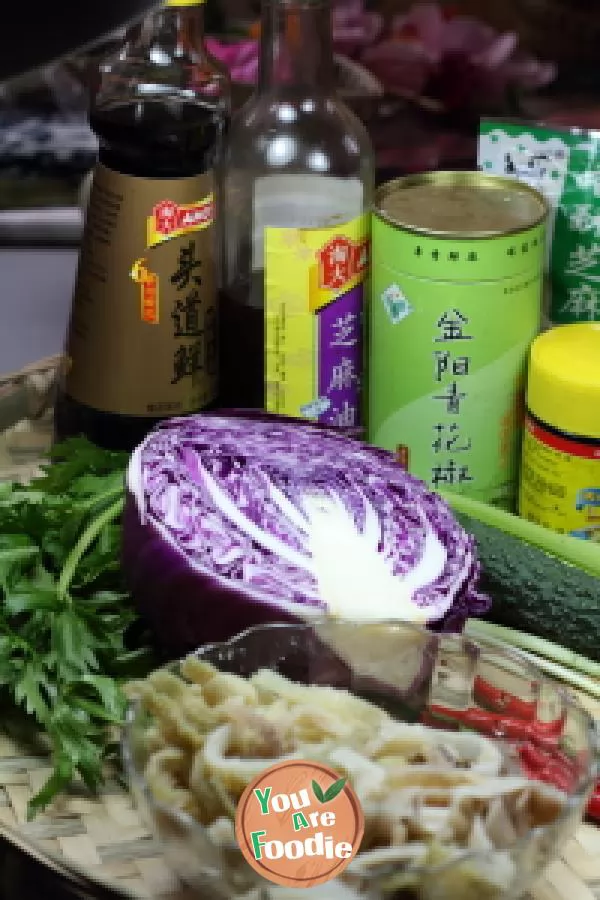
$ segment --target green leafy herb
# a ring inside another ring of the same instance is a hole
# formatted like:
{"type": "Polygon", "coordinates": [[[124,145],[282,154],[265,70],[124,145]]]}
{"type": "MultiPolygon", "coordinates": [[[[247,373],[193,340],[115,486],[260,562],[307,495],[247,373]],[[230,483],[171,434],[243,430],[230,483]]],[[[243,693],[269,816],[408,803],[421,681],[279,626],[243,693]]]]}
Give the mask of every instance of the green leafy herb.
{"type": "Polygon", "coordinates": [[[78,775],[92,791],[102,783],[104,763],[113,750],[111,727],[122,722],[126,702],[119,683],[124,679],[146,674],[154,663],[144,640],[133,649],[126,644],[137,618],[122,582],[119,563],[126,455],[102,450],[83,439],[73,439],[57,446],[43,474],[28,485],[0,484],[0,697],[21,709],[50,744],[54,771],[29,806],[30,817],[42,809],[78,775]]]}
{"type": "Polygon", "coordinates": [[[314,780],[312,780],[312,786],[313,792],[315,796],[319,802],[324,803],[325,801],[325,796],[319,784],[314,780]]]}

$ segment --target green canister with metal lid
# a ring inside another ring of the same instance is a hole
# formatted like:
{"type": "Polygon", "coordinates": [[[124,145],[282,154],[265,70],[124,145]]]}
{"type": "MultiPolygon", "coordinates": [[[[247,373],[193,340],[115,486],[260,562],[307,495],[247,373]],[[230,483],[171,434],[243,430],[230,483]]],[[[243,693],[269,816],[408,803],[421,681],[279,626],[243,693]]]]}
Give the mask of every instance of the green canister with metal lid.
{"type": "Polygon", "coordinates": [[[434,488],[465,493],[482,501],[513,508],[517,489],[524,388],[528,349],[540,326],[547,203],[539,192],[514,180],[472,172],[437,172],[397,179],[378,188],[372,220],[372,258],[369,327],[367,428],[370,443],[395,452],[402,466],[434,488]]]}

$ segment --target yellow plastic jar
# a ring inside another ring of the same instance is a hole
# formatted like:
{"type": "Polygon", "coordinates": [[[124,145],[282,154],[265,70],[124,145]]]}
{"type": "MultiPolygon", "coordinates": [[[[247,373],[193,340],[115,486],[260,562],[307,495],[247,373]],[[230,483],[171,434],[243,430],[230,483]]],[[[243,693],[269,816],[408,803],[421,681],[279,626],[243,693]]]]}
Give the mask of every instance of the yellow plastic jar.
{"type": "Polygon", "coordinates": [[[540,335],[533,342],[530,354],[519,498],[519,512],[521,516],[558,532],[581,538],[600,541],[600,324],[561,325],[540,335]]]}

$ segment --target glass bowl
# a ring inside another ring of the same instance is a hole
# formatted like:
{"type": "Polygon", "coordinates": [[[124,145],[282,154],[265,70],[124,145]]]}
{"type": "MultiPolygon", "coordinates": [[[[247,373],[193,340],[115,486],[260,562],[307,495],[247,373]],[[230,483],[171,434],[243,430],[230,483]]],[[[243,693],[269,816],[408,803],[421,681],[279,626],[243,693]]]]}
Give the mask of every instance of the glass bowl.
{"type": "MultiPolygon", "coordinates": [[[[554,858],[579,825],[597,774],[597,736],[593,720],[565,690],[524,657],[488,641],[463,636],[434,634],[422,628],[402,623],[363,624],[325,619],[307,624],[273,624],[254,627],[228,641],[201,647],[195,655],[222,671],[249,677],[261,669],[270,669],[298,683],[341,688],[382,708],[395,719],[451,732],[475,732],[493,739],[504,774],[524,776],[533,783],[528,802],[540,805],[539,792],[561,789],[561,804],[533,827],[516,826],[519,839],[502,838],[492,848],[474,849],[471,839],[437,864],[429,855],[426,865],[395,860],[361,868],[361,852],[338,879],[311,889],[312,897],[343,900],[359,897],[438,900],[494,900],[520,897],[554,858]]],[[[123,742],[124,761],[133,797],[157,837],[173,870],[203,897],[268,897],[277,900],[301,893],[303,889],[281,888],[260,877],[243,859],[235,842],[218,845],[196,819],[155,797],[145,776],[153,734],[153,718],[135,698],[129,707],[123,742]]],[[[167,667],[182,678],[180,662],[167,667]]]]}

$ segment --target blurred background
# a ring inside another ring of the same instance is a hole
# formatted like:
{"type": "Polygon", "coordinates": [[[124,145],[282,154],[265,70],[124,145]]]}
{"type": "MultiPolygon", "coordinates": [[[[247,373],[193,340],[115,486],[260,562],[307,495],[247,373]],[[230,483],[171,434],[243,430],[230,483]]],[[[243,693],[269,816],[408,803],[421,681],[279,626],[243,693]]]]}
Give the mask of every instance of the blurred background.
{"type": "MultiPolygon", "coordinates": [[[[600,41],[600,10],[593,0],[461,0],[457,3],[413,3],[403,0],[335,0],[334,35],[341,92],[368,125],[376,146],[380,180],[395,174],[439,167],[465,167],[474,165],[477,121],[480,114],[559,119],[566,113],[583,124],[594,124],[600,78],[597,48],[600,41]]],[[[34,75],[0,96],[0,207],[4,209],[75,205],[81,183],[94,162],[95,140],[85,122],[89,81],[98,59],[119,43],[121,32],[109,41],[34,75]]],[[[255,77],[258,0],[210,0],[206,7],[211,50],[229,66],[234,82],[236,103],[244,102],[255,77]]]]}
{"type": "MultiPolygon", "coordinates": [[[[455,3],[413,3],[406,0],[334,0],[334,38],[339,89],[368,127],[376,148],[379,182],[400,174],[439,168],[475,168],[478,122],[482,114],[600,127],[600,14],[598,0],[461,0],[455,3]]],[[[70,302],[82,224],[81,202],[96,153],[96,142],[86,123],[88,91],[98,59],[118,46],[122,31],[88,52],[77,54],[0,91],[0,270],[2,274],[2,327],[0,331],[0,400],[5,385],[13,385],[22,368],[61,352],[70,302]]],[[[234,83],[234,102],[239,105],[249,96],[257,73],[258,0],[208,0],[206,11],[210,50],[228,66],[234,83]]]]}

